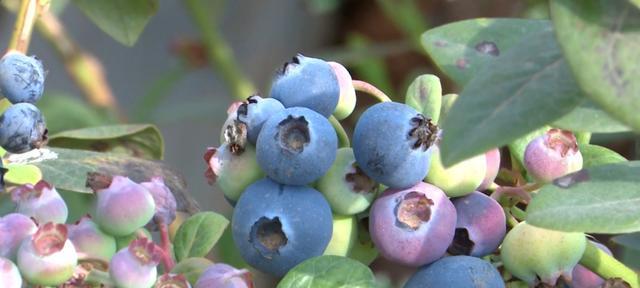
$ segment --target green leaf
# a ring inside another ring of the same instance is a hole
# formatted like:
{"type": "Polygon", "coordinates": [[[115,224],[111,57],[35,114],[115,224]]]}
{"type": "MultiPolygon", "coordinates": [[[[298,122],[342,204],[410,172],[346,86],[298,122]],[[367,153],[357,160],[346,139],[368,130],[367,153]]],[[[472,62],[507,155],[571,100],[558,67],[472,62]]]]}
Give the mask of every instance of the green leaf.
{"type": "Polygon", "coordinates": [[[616,258],[618,259],[628,266],[634,269],[640,269],[640,232],[636,233],[614,236],[610,241],[616,245],[615,249],[617,253],[616,258]]]}
{"type": "Polygon", "coordinates": [[[623,162],[628,161],[624,157],[614,151],[604,147],[596,145],[590,144],[585,145],[580,145],[579,149],[583,157],[583,167],[586,168],[601,165],[623,162]]]}
{"type": "Polygon", "coordinates": [[[436,75],[426,74],[418,77],[412,82],[407,91],[405,99],[405,103],[424,115],[428,118],[431,118],[434,123],[437,124],[439,120],[442,101],[442,88],[440,80],[436,75]]]}
{"type": "Polygon", "coordinates": [[[592,1],[558,0],[550,2],[551,15],[561,47],[578,83],[587,96],[597,103],[613,117],[628,125],[636,131],[640,131],[640,83],[640,72],[637,68],[637,64],[640,60],[640,10],[627,0],[602,0],[592,1]]]}
{"type": "Polygon", "coordinates": [[[542,187],[527,208],[527,222],[533,225],[545,228],[570,232],[603,233],[607,234],[626,233],[640,231],[640,183],[637,178],[640,173],[640,161],[634,161],[591,167],[562,177],[542,187]]]}
{"type": "Polygon", "coordinates": [[[163,159],[163,139],[161,133],[154,125],[144,124],[130,124],[128,125],[115,125],[85,128],[58,133],[50,137],[49,146],[74,149],[89,150],[100,152],[109,152],[122,154],[149,159],[163,159]]]}
{"type": "Polygon", "coordinates": [[[9,170],[5,173],[4,178],[5,181],[16,185],[29,184],[35,184],[42,179],[42,173],[38,167],[34,165],[28,164],[8,164],[4,167],[9,170]]]}
{"type": "Polygon", "coordinates": [[[308,259],[296,266],[288,272],[277,286],[279,288],[341,288],[376,287],[375,279],[371,270],[363,264],[355,260],[346,257],[325,255],[308,259]]]}
{"type": "Polygon", "coordinates": [[[499,147],[508,143],[563,116],[575,108],[582,100],[582,94],[574,80],[568,67],[565,63],[550,26],[547,30],[533,34],[502,54],[501,60],[484,67],[466,86],[448,113],[447,118],[443,125],[443,138],[441,144],[442,161],[444,165],[449,166],[463,160],[483,153],[495,147],[499,147]]]}
{"type": "Polygon", "coordinates": [[[187,192],[184,178],[179,174],[160,161],[153,161],[117,154],[59,148],[50,148],[50,151],[58,156],[54,159],[36,159],[32,164],[40,168],[43,174],[43,179],[58,188],[77,193],[94,193],[91,189],[86,187],[86,177],[88,172],[96,172],[111,175],[124,175],[136,182],[148,181],[153,176],[161,176],[176,198],[178,205],[178,210],[193,213],[199,209],[197,205],[187,192]]]}
{"type": "Polygon", "coordinates": [[[471,80],[485,65],[494,64],[504,56],[515,45],[523,39],[531,39],[531,35],[551,29],[550,20],[502,19],[498,18],[494,19],[480,18],[456,22],[437,27],[427,31],[422,36],[422,45],[440,69],[458,84],[462,86],[471,80]]]}
{"type": "Polygon", "coordinates": [[[603,111],[590,100],[585,98],[582,103],[573,110],[553,123],[552,125],[556,127],[577,132],[611,133],[629,131],[629,128],[609,116],[609,114],[603,111]]]}
{"type": "Polygon", "coordinates": [[[193,215],[182,224],[178,230],[174,239],[174,250],[175,256],[178,261],[191,257],[203,257],[207,255],[221,237],[229,222],[224,216],[213,212],[201,212],[193,215]]]}
{"type": "Polygon", "coordinates": [[[122,44],[128,46],[133,46],[144,29],[149,20],[158,11],[158,0],[74,0],[74,2],[84,13],[93,22],[104,32],[122,44]]]}
{"type": "Polygon", "coordinates": [[[79,98],[57,93],[46,93],[38,103],[38,108],[42,111],[43,115],[47,121],[47,128],[50,135],[63,131],[88,127],[104,125],[112,123],[116,120],[110,118],[105,112],[90,106],[84,102],[79,98]]]}

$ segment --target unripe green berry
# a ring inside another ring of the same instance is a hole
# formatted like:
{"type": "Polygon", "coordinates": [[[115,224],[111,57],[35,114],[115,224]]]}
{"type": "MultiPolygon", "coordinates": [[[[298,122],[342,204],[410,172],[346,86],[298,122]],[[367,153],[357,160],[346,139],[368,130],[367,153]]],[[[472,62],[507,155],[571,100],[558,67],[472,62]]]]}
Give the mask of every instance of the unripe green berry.
{"type": "Polygon", "coordinates": [[[538,279],[548,285],[554,286],[558,278],[562,276],[566,281],[571,279],[572,271],[583,255],[586,245],[586,238],[584,233],[570,232],[563,232],[535,227],[525,222],[521,222],[508,232],[502,244],[501,251],[501,258],[507,271],[530,285],[537,284],[538,279]]]}
{"type": "Polygon", "coordinates": [[[439,148],[435,145],[434,149],[429,172],[424,180],[440,188],[450,197],[458,197],[467,195],[475,191],[485,178],[487,166],[485,155],[483,154],[464,160],[450,167],[444,167],[441,161],[441,156],[439,148]]]}

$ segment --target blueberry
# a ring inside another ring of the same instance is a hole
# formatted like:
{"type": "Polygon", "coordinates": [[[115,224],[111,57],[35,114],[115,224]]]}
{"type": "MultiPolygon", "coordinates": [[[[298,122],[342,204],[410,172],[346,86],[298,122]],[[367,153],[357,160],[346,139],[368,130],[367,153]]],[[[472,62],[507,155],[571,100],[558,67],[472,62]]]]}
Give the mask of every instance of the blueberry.
{"type": "Polygon", "coordinates": [[[24,239],[29,238],[37,231],[37,226],[30,217],[17,213],[11,213],[0,218],[0,256],[15,261],[18,248],[24,239]]]}
{"type": "Polygon", "coordinates": [[[56,224],[49,222],[40,226],[36,233],[23,241],[18,251],[17,260],[17,264],[23,276],[30,284],[46,286],[56,286],[64,283],[71,278],[78,261],[78,256],[72,243],[67,237],[67,227],[63,224],[56,224]]]}
{"type": "Polygon", "coordinates": [[[325,174],[335,160],[337,151],[337,137],[335,131],[327,119],[310,109],[299,107],[286,109],[272,116],[264,125],[258,138],[256,150],[257,158],[259,164],[268,177],[280,183],[291,185],[303,185],[311,183],[325,174]]]}
{"type": "Polygon", "coordinates": [[[58,223],[66,223],[68,216],[68,208],[64,200],[54,187],[42,179],[36,185],[26,184],[18,187],[12,190],[12,198],[16,204],[16,212],[32,217],[39,223],[53,222],[58,223]]]}
{"type": "Polygon", "coordinates": [[[490,150],[485,153],[486,163],[486,173],[482,183],[478,186],[477,190],[482,191],[488,189],[495,180],[498,174],[500,167],[501,160],[500,149],[495,147],[494,149],[490,150]]]}
{"type": "Polygon", "coordinates": [[[296,265],[309,258],[322,255],[326,248],[332,236],[332,216],[330,206],[319,192],[309,187],[283,185],[266,178],[249,186],[240,198],[234,210],[232,221],[232,233],[234,241],[240,252],[243,259],[252,266],[264,272],[277,276],[282,276],[296,265]]]}
{"type": "Polygon", "coordinates": [[[9,52],[0,59],[0,94],[9,100],[12,104],[21,103],[30,103],[35,104],[41,97],[43,93],[45,76],[44,69],[41,61],[34,56],[30,57],[18,52],[9,52]]]}
{"type": "Polygon", "coordinates": [[[145,227],[153,231],[158,231],[160,223],[168,226],[175,220],[176,216],[177,202],[175,197],[169,188],[165,183],[162,177],[157,176],[150,179],[150,181],[140,183],[140,185],[146,188],[150,192],[155,204],[155,212],[152,220],[145,227]]]}
{"type": "Polygon", "coordinates": [[[283,105],[278,100],[271,98],[263,98],[257,95],[255,95],[248,98],[247,101],[240,105],[236,112],[238,120],[246,124],[247,126],[247,136],[249,142],[255,145],[259,134],[263,125],[271,115],[275,114],[285,109],[283,105]]]}
{"type": "Polygon", "coordinates": [[[538,281],[551,286],[556,285],[557,279],[561,276],[566,280],[570,280],[572,272],[585,251],[586,239],[584,233],[574,232],[564,232],[539,228],[522,221],[508,232],[501,246],[501,258],[507,271],[516,277],[526,282],[531,286],[538,284],[538,281]]]}
{"type": "Polygon", "coordinates": [[[481,184],[485,177],[487,163],[485,155],[483,154],[467,159],[449,167],[444,167],[441,161],[440,149],[436,145],[433,152],[434,153],[429,170],[429,174],[426,176],[425,181],[439,187],[450,197],[460,197],[472,193],[481,184]]]}
{"type": "Polygon", "coordinates": [[[356,103],[356,93],[352,81],[351,75],[345,67],[339,63],[335,62],[328,62],[335,74],[337,78],[339,84],[340,90],[340,94],[338,103],[336,108],[333,114],[338,120],[342,120],[348,117],[353,111],[355,107],[356,103]]]}
{"type": "Polygon", "coordinates": [[[0,282],[3,286],[1,287],[10,288],[22,288],[22,278],[19,270],[17,266],[13,262],[8,259],[0,257],[0,282]]]}
{"type": "Polygon", "coordinates": [[[498,202],[482,193],[476,191],[461,198],[457,198],[452,201],[457,211],[457,221],[454,239],[448,250],[449,254],[458,255],[463,254],[478,257],[482,257],[490,254],[498,248],[504,237],[506,232],[506,220],[503,209],[498,202]]]}
{"type": "Polygon", "coordinates": [[[574,135],[569,131],[557,129],[551,129],[544,134],[535,138],[527,145],[524,156],[524,165],[530,175],[538,181],[543,183],[550,182],[557,178],[582,169],[583,161],[582,155],[578,149],[577,141],[574,135]]]}
{"type": "Polygon", "coordinates": [[[7,151],[11,153],[23,153],[42,146],[47,141],[47,131],[44,119],[39,109],[30,103],[19,103],[9,107],[0,117],[0,145],[7,151]]]}
{"type": "Polygon", "coordinates": [[[245,102],[240,101],[236,101],[231,104],[230,105],[227,110],[227,117],[224,123],[220,132],[219,144],[224,144],[222,143],[226,142],[226,138],[225,134],[227,133],[227,128],[228,126],[233,124],[234,122],[238,120],[237,112],[238,108],[245,102]]]}
{"type": "Polygon", "coordinates": [[[272,84],[270,96],[279,101],[286,107],[305,107],[313,110],[325,117],[330,116],[334,111],[338,103],[340,95],[340,86],[337,78],[330,64],[320,59],[308,57],[298,54],[289,62],[285,63],[281,70],[277,74],[272,84]]]}
{"type": "Polygon", "coordinates": [[[125,236],[131,234],[141,227],[146,225],[153,217],[155,212],[155,202],[148,189],[126,177],[118,176],[110,177],[95,173],[90,175],[87,181],[88,183],[97,182],[101,182],[102,177],[107,177],[102,186],[90,184],[97,195],[95,221],[102,230],[114,236],[125,236]]]}
{"type": "Polygon", "coordinates": [[[410,187],[420,182],[428,173],[432,151],[431,147],[437,136],[437,127],[414,109],[404,104],[389,102],[384,102],[373,105],[362,114],[355,127],[353,135],[353,150],[356,161],[361,169],[371,178],[391,188],[401,189],[410,187]]]}
{"type": "Polygon", "coordinates": [[[252,183],[264,177],[264,173],[257,162],[255,148],[251,145],[247,145],[241,150],[234,150],[232,145],[225,143],[217,148],[208,148],[204,158],[208,165],[205,175],[210,184],[215,184],[223,192],[226,199],[233,205],[237,201],[244,190],[252,183]]]}
{"type": "Polygon", "coordinates": [[[117,252],[112,258],[109,264],[109,274],[117,287],[126,288],[151,288],[156,281],[157,275],[157,269],[161,256],[161,250],[152,242],[146,238],[135,239],[128,247],[117,252]]]}
{"type": "MultiPolygon", "coordinates": [[[[587,288],[602,287],[605,282],[605,280],[595,273],[583,266],[579,264],[575,266],[575,267],[572,273],[572,279],[569,285],[572,288],[587,288]]],[[[589,240],[597,247],[602,250],[606,252],[607,254],[612,255],[611,250],[603,244],[599,243],[589,240]]]]}
{"type": "Polygon", "coordinates": [[[253,284],[252,276],[248,270],[244,269],[237,269],[229,265],[222,263],[217,263],[210,266],[201,274],[194,288],[207,288],[211,287],[230,288],[250,288],[254,287],[253,284]]]}
{"type": "Polygon", "coordinates": [[[332,237],[323,254],[325,255],[348,256],[357,240],[357,233],[358,231],[357,220],[355,216],[333,215],[333,228],[332,237]]]}
{"type": "Polygon", "coordinates": [[[456,225],[456,212],[454,206],[441,189],[429,184],[421,182],[414,186],[403,190],[391,189],[386,190],[373,204],[370,213],[369,229],[373,241],[383,257],[391,261],[408,266],[416,267],[433,262],[443,256],[453,239],[456,225]]]}
{"type": "Polygon", "coordinates": [[[420,268],[408,281],[403,288],[428,288],[432,287],[437,288],[443,287],[458,288],[476,287],[479,288],[485,287],[498,288],[505,286],[499,271],[490,263],[478,258],[467,256],[454,256],[450,257],[446,257],[435,262],[430,265],[420,268]]]}
{"type": "Polygon", "coordinates": [[[68,238],[73,244],[80,260],[99,260],[108,263],[111,258],[116,252],[116,241],[114,237],[103,232],[93,221],[89,216],[84,216],[79,221],[72,225],[68,225],[68,238]]]}
{"type": "Polygon", "coordinates": [[[334,213],[342,215],[354,215],[366,210],[370,205],[377,194],[379,189],[379,185],[365,174],[359,166],[355,162],[355,158],[351,148],[346,147],[338,149],[336,159],[329,170],[317,182],[316,187],[326,198],[330,204],[334,213]]]}

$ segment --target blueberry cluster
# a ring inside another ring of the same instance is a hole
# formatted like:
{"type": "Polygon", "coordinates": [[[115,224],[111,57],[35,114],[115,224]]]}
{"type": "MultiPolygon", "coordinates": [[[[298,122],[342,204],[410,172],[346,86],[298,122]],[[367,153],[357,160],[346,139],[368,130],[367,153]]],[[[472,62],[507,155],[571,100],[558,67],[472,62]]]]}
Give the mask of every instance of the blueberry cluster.
{"type": "Polygon", "coordinates": [[[0,95],[7,99],[13,104],[0,117],[0,145],[7,151],[13,153],[23,153],[42,146],[47,141],[47,131],[44,118],[39,110],[34,104],[42,97],[44,86],[45,74],[42,62],[34,56],[30,57],[16,51],[9,51],[0,60],[0,95]]]}
{"type": "MultiPolygon", "coordinates": [[[[353,130],[351,147],[338,144],[336,120],[346,118],[354,110],[356,94],[348,71],[341,64],[299,55],[279,69],[273,81],[269,99],[254,94],[245,101],[231,104],[221,134],[221,146],[207,149],[205,156],[208,168],[205,174],[211,184],[215,183],[234,208],[232,223],[233,239],[244,260],[261,271],[280,277],[302,261],[325,254],[347,256],[369,265],[378,255],[403,266],[421,267],[404,287],[505,287],[501,273],[486,259],[501,247],[503,265],[513,275],[530,284],[540,281],[553,284],[560,275],[570,275],[584,250],[586,239],[582,233],[565,233],[536,228],[522,221],[508,233],[505,211],[500,203],[482,192],[493,186],[500,167],[500,150],[496,148],[446,168],[440,160],[440,139],[446,131],[441,131],[431,118],[402,103],[384,102],[372,105],[362,113],[353,130]],[[537,247],[546,247],[558,253],[554,256],[542,257],[537,247]],[[535,261],[521,259],[537,254],[535,261]]],[[[554,129],[531,142],[525,154],[525,167],[533,178],[543,183],[580,169],[583,161],[571,132],[554,129]]]]}

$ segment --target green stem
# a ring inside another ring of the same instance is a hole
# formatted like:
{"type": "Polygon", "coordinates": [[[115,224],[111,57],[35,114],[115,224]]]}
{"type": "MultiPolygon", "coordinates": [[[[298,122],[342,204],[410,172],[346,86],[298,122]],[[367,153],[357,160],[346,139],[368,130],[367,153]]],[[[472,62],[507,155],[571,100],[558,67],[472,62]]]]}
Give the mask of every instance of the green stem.
{"type": "Polygon", "coordinates": [[[635,288],[640,288],[640,276],[631,269],[616,259],[597,247],[589,241],[587,241],[587,246],[583,255],[579,263],[605,279],[614,278],[621,278],[635,288]]]}
{"type": "Polygon", "coordinates": [[[580,145],[589,144],[591,137],[591,133],[587,132],[576,132],[575,135],[577,139],[578,144],[580,145]]]}
{"type": "Polygon", "coordinates": [[[340,123],[334,116],[329,116],[329,120],[331,124],[334,128],[337,134],[340,148],[345,147],[350,147],[350,141],[346,132],[340,123]]]}
{"type": "Polygon", "coordinates": [[[235,58],[231,49],[228,44],[216,28],[217,26],[212,17],[207,1],[199,0],[188,0],[184,2],[187,8],[201,32],[202,39],[207,49],[207,56],[211,66],[214,70],[219,72],[224,80],[232,91],[233,96],[237,99],[242,100],[256,92],[256,90],[253,85],[239,69],[239,65],[235,62],[235,58]]]}
{"type": "Polygon", "coordinates": [[[373,85],[364,81],[358,80],[352,80],[353,88],[357,91],[366,93],[372,96],[380,102],[391,102],[392,100],[383,92],[373,85]]]}
{"type": "Polygon", "coordinates": [[[85,283],[89,284],[100,285],[104,285],[108,287],[115,287],[116,283],[111,279],[109,273],[95,269],[92,269],[88,274],[84,281],[85,283]]]}
{"type": "Polygon", "coordinates": [[[8,50],[9,51],[15,50],[23,53],[27,52],[31,37],[34,25],[38,16],[39,5],[38,0],[22,0],[17,16],[12,36],[9,43],[8,50]]]}
{"type": "Polygon", "coordinates": [[[518,220],[520,221],[524,221],[526,218],[526,212],[517,207],[513,206],[515,207],[511,207],[510,210],[511,214],[518,220]]]}
{"type": "Polygon", "coordinates": [[[511,228],[515,227],[519,222],[518,221],[510,212],[508,209],[509,208],[503,208],[503,210],[505,214],[508,226],[511,228]]]}

